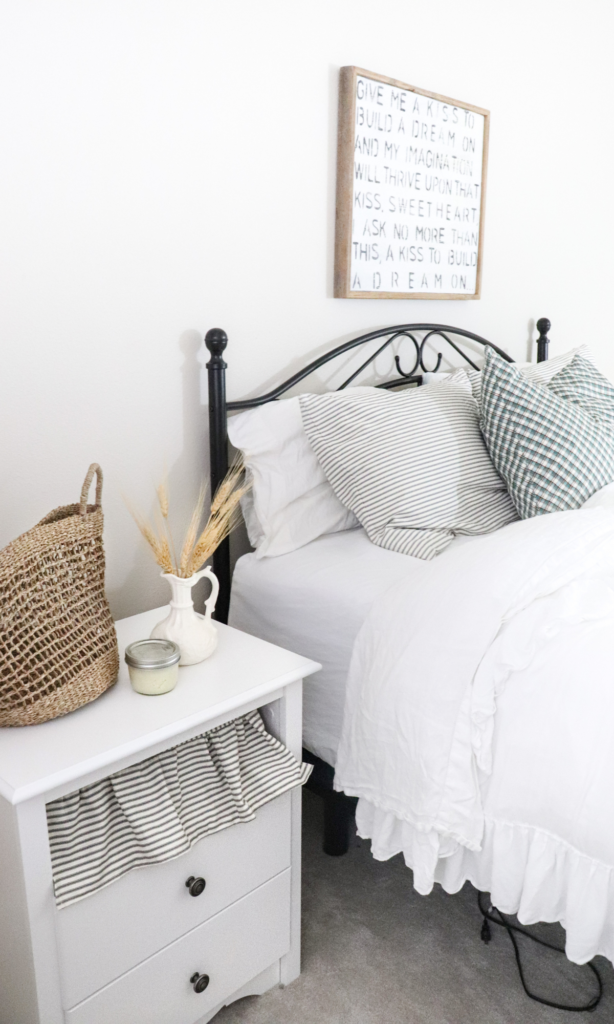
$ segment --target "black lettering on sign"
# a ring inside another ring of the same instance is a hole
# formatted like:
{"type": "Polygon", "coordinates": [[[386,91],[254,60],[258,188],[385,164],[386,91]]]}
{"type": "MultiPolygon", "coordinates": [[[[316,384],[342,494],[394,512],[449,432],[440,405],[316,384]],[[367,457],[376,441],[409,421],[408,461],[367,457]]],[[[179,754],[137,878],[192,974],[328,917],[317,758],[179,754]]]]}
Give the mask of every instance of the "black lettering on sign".
{"type": "Polygon", "coordinates": [[[386,223],[379,220],[374,218],[374,219],[365,221],[363,228],[363,237],[364,235],[379,237],[386,237],[386,223]]]}
{"type": "Polygon", "coordinates": [[[478,232],[466,230],[460,231],[453,228],[451,230],[453,245],[472,246],[478,247],[478,232]]]}
{"type": "Polygon", "coordinates": [[[452,288],[461,288],[465,291],[467,288],[467,280],[466,276],[462,275],[453,274],[451,278],[451,284],[452,288]]]}
{"type": "Polygon", "coordinates": [[[477,251],[469,252],[465,250],[457,250],[451,249],[448,253],[448,264],[454,266],[463,266],[472,267],[477,265],[477,251]]]}
{"type": "Polygon", "coordinates": [[[381,180],[378,176],[379,168],[375,165],[357,162],[355,164],[355,176],[356,180],[363,180],[369,183],[374,183],[381,184],[381,180]]]}
{"type": "Polygon", "coordinates": [[[379,140],[376,138],[357,135],[355,142],[355,151],[360,152],[363,156],[366,155],[376,158],[379,153],[379,140]]]}
{"type": "Polygon", "coordinates": [[[356,94],[358,99],[365,99],[370,102],[374,102],[379,105],[383,105],[384,99],[384,85],[368,79],[357,78],[357,89],[356,94]]]}
{"type": "Polygon", "coordinates": [[[362,244],[354,240],[353,245],[353,259],[361,261],[379,261],[379,251],[377,243],[370,244],[368,243],[362,244]]]}
{"type": "Polygon", "coordinates": [[[400,148],[399,144],[390,143],[386,141],[384,147],[384,158],[394,160],[398,159],[398,153],[400,148]]]}
{"type": "Polygon", "coordinates": [[[378,193],[364,192],[356,192],[354,196],[354,207],[359,209],[374,210],[380,211],[382,209],[381,202],[381,198],[378,193]]]}
{"type": "MultiPolygon", "coordinates": [[[[445,244],[445,227],[436,227],[420,225],[415,225],[415,240],[425,242],[434,242],[440,244],[445,244]]],[[[452,229],[453,233],[454,235],[454,229],[452,229]]]]}

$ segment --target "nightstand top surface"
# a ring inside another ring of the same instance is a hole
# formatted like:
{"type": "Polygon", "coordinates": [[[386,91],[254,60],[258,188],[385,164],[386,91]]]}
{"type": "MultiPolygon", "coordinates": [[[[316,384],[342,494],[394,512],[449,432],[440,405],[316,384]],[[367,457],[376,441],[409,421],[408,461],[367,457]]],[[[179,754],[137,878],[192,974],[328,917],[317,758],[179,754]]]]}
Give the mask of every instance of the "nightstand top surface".
{"type": "Polygon", "coordinates": [[[0,728],[0,794],[14,804],[58,788],[107,766],[113,771],[137,753],[155,753],[176,736],[179,743],[186,732],[195,735],[220,718],[231,718],[250,702],[266,703],[268,697],[285,686],[318,671],[320,664],[217,622],[218,646],[212,657],[199,664],[180,668],[178,685],[169,693],[157,696],[143,696],[132,691],[123,652],[128,643],[148,637],[155,624],[165,617],[167,609],[163,608],[116,621],[120,658],[120,672],[117,684],[96,700],[68,715],[40,725],[16,728],[0,728]]]}

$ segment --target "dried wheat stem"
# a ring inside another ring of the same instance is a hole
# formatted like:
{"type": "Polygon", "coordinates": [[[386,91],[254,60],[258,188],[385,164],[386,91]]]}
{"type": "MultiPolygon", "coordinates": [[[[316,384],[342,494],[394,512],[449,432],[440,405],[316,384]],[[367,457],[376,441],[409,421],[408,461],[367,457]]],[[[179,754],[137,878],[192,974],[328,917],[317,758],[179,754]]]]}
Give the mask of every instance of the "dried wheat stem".
{"type": "Polygon", "coordinates": [[[162,526],[161,533],[166,539],[167,546],[172,553],[173,574],[178,574],[178,561],[176,553],[171,529],[168,521],[170,501],[169,493],[168,478],[167,472],[165,471],[164,478],[156,489],[158,499],[159,509],[162,519],[162,526]]]}
{"type": "Polygon", "coordinates": [[[168,481],[166,475],[157,488],[157,494],[161,513],[164,519],[168,519],[169,505],[169,498],[168,481]]]}
{"type": "Polygon", "coordinates": [[[204,486],[200,489],[197,501],[191,516],[178,561],[176,555],[169,523],[169,493],[166,477],[157,489],[158,505],[153,526],[127,502],[128,507],[140,531],[152,551],[157,562],[164,571],[186,578],[194,574],[229,535],[239,522],[239,502],[251,485],[243,483],[243,464],[239,458],[232,465],[213,498],[209,517],[203,530],[197,534],[202,519],[206,492],[204,486]]]}
{"type": "Polygon", "coordinates": [[[173,572],[173,565],[169,549],[168,543],[165,537],[160,537],[139,512],[128,506],[137,526],[153,553],[158,565],[166,572],[173,572]]]}
{"type": "Polygon", "coordinates": [[[205,527],[195,544],[187,570],[190,575],[197,571],[234,529],[240,520],[239,505],[240,500],[249,488],[249,484],[236,489],[226,496],[223,504],[219,505],[211,514],[205,527]]]}
{"type": "Polygon", "coordinates": [[[182,577],[192,575],[188,571],[199,528],[203,513],[206,493],[204,485],[201,485],[196,505],[193,511],[181,551],[179,569],[179,573],[182,577]]]}

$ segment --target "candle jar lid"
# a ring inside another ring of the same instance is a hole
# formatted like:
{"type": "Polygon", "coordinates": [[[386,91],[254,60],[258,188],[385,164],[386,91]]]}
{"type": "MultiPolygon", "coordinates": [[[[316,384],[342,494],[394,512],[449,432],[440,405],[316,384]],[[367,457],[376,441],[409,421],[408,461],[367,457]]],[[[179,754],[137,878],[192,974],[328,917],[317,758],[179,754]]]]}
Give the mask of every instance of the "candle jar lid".
{"type": "Polygon", "coordinates": [[[128,645],[125,651],[125,660],[129,666],[145,669],[158,669],[170,667],[178,663],[181,655],[179,646],[172,641],[161,639],[148,639],[134,642],[128,645]]]}

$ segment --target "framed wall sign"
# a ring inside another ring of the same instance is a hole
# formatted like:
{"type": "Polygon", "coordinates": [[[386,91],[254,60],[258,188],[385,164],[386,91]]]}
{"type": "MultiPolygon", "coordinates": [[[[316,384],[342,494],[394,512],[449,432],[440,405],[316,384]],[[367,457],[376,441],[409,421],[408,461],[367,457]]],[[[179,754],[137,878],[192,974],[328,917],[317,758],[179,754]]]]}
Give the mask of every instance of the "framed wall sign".
{"type": "Polygon", "coordinates": [[[489,111],[353,67],[343,67],[340,75],[334,295],[340,298],[478,299],[480,294],[489,127],[489,111]]]}

